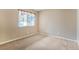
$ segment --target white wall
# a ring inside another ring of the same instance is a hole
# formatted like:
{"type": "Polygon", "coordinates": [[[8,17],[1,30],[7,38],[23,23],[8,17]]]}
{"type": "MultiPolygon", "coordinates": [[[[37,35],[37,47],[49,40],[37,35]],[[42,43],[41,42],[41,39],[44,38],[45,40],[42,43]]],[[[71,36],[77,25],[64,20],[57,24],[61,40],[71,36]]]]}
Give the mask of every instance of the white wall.
{"type": "Polygon", "coordinates": [[[76,39],[76,10],[66,10],[62,9],[58,10],[57,8],[57,10],[53,9],[54,10],[46,10],[39,12],[39,28],[40,30],[38,31],[48,33],[50,35],[55,35],[62,36],[66,38],[72,39],[76,39]]]}

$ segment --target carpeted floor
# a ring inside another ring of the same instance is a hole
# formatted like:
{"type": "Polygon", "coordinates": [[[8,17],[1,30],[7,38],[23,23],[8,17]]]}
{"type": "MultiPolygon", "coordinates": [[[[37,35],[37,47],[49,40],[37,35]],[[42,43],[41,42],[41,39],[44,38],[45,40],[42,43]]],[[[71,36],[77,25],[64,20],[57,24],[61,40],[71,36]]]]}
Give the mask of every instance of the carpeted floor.
{"type": "Polygon", "coordinates": [[[52,37],[41,38],[41,40],[34,43],[26,48],[26,50],[78,50],[79,49],[77,43],[75,41],[67,40],[61,37],[54,37],[50,36],[52,37]]]}
{"type": "Polygon", "coordinates": [[[49,36],[42,34],[38,34],[40,33],[33,35],[29,37],[18,40],[11,42],[6,44],[0,45],[0,50],[78,50],[79,48],[79,47],[76,42],[77,41],[69,40],[67,39],[62,37],[56,36],[49,36]]]}
{"type": "Polygon", "coordinates": [[[46,37],[47,37],[47,35],[43,35],[38,33],[33,35],[29,37],[28,37],[18,40],[13,41],[2,45],[0,45],[0,50],[23,50],[30,45],[31,45],[36,42],[46,37]]]}

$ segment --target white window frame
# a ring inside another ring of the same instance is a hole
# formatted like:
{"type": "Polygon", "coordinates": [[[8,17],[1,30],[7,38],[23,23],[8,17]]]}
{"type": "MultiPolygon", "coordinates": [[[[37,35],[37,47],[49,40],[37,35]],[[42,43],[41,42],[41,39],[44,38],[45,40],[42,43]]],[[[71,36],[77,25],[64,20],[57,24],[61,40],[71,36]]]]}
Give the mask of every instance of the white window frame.
{"type": "Polygon", "coordinates": [[[18,20],[18,27],[34,26],[35,25],[36,15],[34,13],[31,13],[26,11],[18,10],[18,12],[19,14],[18,15],[19,15],[19,20],[18,20]],[[33,19],[30,19],[33,20],[33,22],[28,22],[29,21],[28,15],[29,17],[33,18],[33,16],[34,16],[35,19],[34,20],[33,19]],[[21,15],[23,12],[26,13],[27,15],[23,15],[23,16],[21,16],[21,15]],[[26,19],[23,20],[23,19],[21,19],[22,17],[26,16],[26,19]],[[34,15],[32,16],[32,15],[34,15]],[[29,16],[30,15],[30,16],[29,16]],[[21,20],[20,19],[21,19],[21,20]],[[23,22],[22,21],[23,21],[23,22]]]}

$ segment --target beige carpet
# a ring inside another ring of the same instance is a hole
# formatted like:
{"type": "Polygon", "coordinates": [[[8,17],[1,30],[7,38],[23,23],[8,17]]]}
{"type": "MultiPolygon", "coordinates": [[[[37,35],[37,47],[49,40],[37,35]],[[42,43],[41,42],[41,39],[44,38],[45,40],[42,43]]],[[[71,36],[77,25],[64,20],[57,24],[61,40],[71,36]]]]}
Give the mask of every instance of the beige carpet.
{"type": "Polygon", "coordinates": [[[43,35],[38,33],[33,35],[29,37],[28,37],[18,40],[13,41],[2,45],[0,45],[0,50],[23,50],[30,45],[46,37],[47,37],[47,35],[43,35]]]}
{"type": "Polygon", "coordinates": [[[26,48],[26,50],[75,50],[79,49],[77,43],[73,41],[64,39],[65,38],[59,37],[48,37],[41,39],[41,40],[34,43],[26,48]]]}
{"type": "Polygon", "coordinates": [[[55,36],[48,37],[47,35],[41,34],[37,33],[39,34],[36,34],[27,38],[22,39],[11,42],[6,44],[0,45],[0,50],[21,50],[19,49],[24,50],[75,50],[79,49],[77,43],[73,41],[69,40],[66,39],[61,37],[55,36]]]}

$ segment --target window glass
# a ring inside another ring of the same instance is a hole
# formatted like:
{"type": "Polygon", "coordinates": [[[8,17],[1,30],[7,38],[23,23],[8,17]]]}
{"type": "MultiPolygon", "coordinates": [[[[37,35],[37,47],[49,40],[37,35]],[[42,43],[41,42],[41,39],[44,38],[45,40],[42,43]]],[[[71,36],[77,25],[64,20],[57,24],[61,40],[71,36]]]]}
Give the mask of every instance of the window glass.
{"type": "Polygon", "coordinates": [[[35,15],[32,13],[21,11],[19,11],[19,21],[18,25],[19,27],[30,26],[34,26],[35,24],[35,15]]]}

